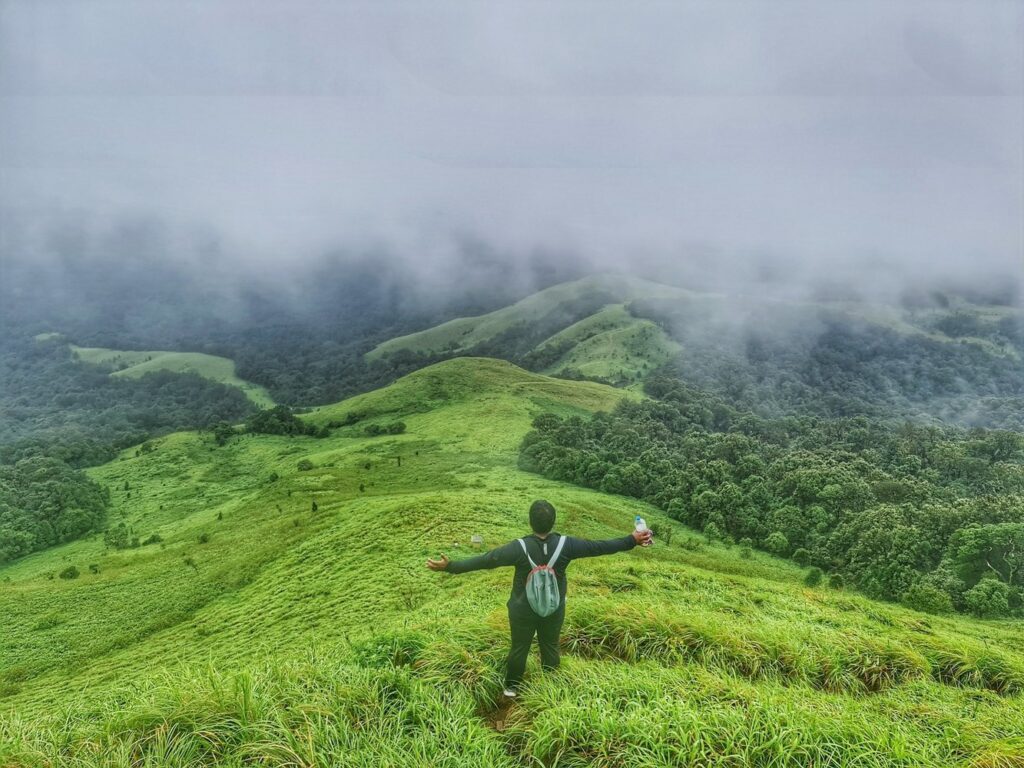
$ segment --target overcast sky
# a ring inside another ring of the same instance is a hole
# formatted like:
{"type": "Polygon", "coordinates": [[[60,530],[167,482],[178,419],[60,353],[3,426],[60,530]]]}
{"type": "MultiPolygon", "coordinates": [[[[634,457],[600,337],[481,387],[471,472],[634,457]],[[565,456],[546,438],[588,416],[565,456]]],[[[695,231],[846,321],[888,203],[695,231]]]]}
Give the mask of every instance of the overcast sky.
{"type": "Polygon", "coordinates": [[[688,249],[796,255],[817,264],[849,257],[1017,270],[1024,264],[1024,2],[867,2],[841,0],[686,3],[586,3],[200,2],[0,0],[0,201],[7,226],[77,216],[97,222],[142,215],[215,233],[241,254],[299,257],[332,244],[383,243],[422,260],[444,251],[453,236],[472,235],[506,249],[571,248],[603,262],[682,258],[688,249]]]}

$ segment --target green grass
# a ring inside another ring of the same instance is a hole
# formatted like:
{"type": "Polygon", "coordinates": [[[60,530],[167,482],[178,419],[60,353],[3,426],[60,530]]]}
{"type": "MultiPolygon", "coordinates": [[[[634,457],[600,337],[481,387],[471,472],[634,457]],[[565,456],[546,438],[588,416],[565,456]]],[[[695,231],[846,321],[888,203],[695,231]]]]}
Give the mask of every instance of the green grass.
{"type": "Polygon", "coordinates": [[[680,351],[679,345],[668,337],[661,328],[651,321],[634,318],[623,304],[611,305],[559,332],[538,346],[538,350],[554,347],[567,347],[567,352],[544,372],[556,374],[572,368],[588,377],[605,379],[618,382],[636,381],[655,368],[676,356],[680,351]]]}
{"type": "Polygon", "coordinates": [[[62,546],[0,568],[0,766],[316,766],[1018,766],[1024,764],[1024,663],[1020,624],[928,616],[828,588],[808,589],[795,565],[756,552],[750,560],[677,525],[672,544],[572,565],[562,671],[542,676],[533,658],[521,701],[508,712],[494,710],[506,646],[507,569],[456,577],[426,572],[423,560],[439,552],[467,557],[471,535],[480,533],[489,548],[522,533],[529,501],[547,497],[559,508],[559,530],[594,538],[624,534],[636,513],[663,524],[675,524],[642,503],[554,482],[516,470],[517,445],[537,412],[581,413],[611,407],[630,392],[531,374],[501,361],[462,358],[419,371],[385,388],[304,416],[321,424],[358,412],[364,419],[323,439],[244,435],[218,449],[209,436],[183,432],[155,440],[153,453],[128,452],[89,473],[113,491],[112,521],[126,520],[142,537],[159,532],[164,542],[132,550],[105,552],[99,536],[62,546]],[[366,438],[365,423],[405,421],[403,435],[366,438]],[[83,572],[72,582],[49,577],[71,563],[83,572]],[[314,470],[298,471],[299,459],[313,461],[314,470]]]}
{"type": "Polygon", "coordinates": [[[243,380],[236,375],[234,361],[228,358],[201,353],[164,351],[134,351],[69,346],[80,362],[113,367],[112,376],[138,378],[148,373],[163,370],[178,373],[194,373],[204,378],[241,389],[250,400],[261,408],[270,408],[276,404],[266,389],[259,385],[243,380]]]}
{"type": "Polygon", "coordinates": [[[665,298],[682,298],[693,295],[691,291],[623,275],[595,275],[572,282],[557,285],[535,293],[512,305],[479,317],[459,318],[419,332],[395,338],[379,345],[366,356],[370,361],[399,350],[430,353],[448,351],[464,351],[491,339],[519,323],[534,324],[564,304],[591,296],[606,296],[610,303],[622,303],[638,297],[665,298]]]}

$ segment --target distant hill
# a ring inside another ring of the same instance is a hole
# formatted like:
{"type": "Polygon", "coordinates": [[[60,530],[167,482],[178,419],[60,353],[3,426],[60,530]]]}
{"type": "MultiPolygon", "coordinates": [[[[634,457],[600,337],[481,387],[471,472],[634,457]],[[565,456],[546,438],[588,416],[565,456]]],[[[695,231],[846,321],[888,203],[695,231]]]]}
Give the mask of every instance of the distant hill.
{"type": "Polygon", "coordinates": [[[807,413],[830,416],[858,413],[985,426],[1024,427],[1024,312],[1010,306],[977,304],[955,295],[935,294],[898,304],[817,297],[779,299],[771,296],[696,292],[627,276],[597,275],[545,289],[505,308],[481,316],[462,318],[382,343],[366,355],[369,362],[431,360],[463,354],[502,357],[532,370],[566,378],[591,379],[621,386],[635,385],[668,362],[685,381],[772,416],[807,413]]]}
{"type": "Polygon", "coordinates": [[[694,295],[690,291],[629,276],[600,274],[542,290],[512,305],[479,317],[458,318],[426,330],[393,339],[379,345],[366,355],[368,360],[376,361],[401,351],[427,355],[485,353],[508,359],[533,352],[537,369],[550,373],[574,371],[584,375],[627,383],[638,379],[644,371],[667,360],[678,349],[655,324],[630,317],[624,304],[641,297],[683,300],[694,295]]]}
{"type": "Polygon", "coordinates": [[[118,549],[99,536],[63,545],[0,567],[0,613],[5,617],[0,657],[0,764],[13,766],[138,764],[187,766],[219,764],[513,766],[788,765],[952,766],[1014,765],[1022,759],[1024,668],[1019,622],[978,621],[918,613],[826,586],[805,586],[806,572],[789,561],[712,542],[638,501],[553,481],[517,469],[518,445],[538,414],[585,415],[638,395],[598,384],[554,379],[495,360],[461,358],[425,368],[386,387],[312,412],[302,418],[332,428],[329,438],[240,435],[218,447],[212,435],[185,431],[153,440],[87,473],[112,491],[111,523],[140,538],[139,546],[118,549]],[[442,552],[466,558],[476,533],[488,548],[524,533],[528,503],[543,496],[557,505],[560,531],[595,538],[626,535],[639,513],[660,530],[652,549],[576,563],[570,576],[563,669],[543,676],[532,659],[523,695],[511,709],[494,708],[505,651],[506,569],[455,577],[426,572],[424,558],[442,552]],[[399,422],[405,433],[372,438],[366,427],[399,422]]]}
{"type": "Polygon", "coordinates": [[[275,402],[265,388],[242,379],[235,374],[235,362],[225,357],[193,352],[117,350],[113,349],[80,347],[72,344],[70,348],[78,360],[84,363],[112,367],[111,376],[137,378],[154,371],[168,371],[176,373],[194,373],[207,379],[239,388],[257,406],[263,408],[273,407],[275,402]]]}

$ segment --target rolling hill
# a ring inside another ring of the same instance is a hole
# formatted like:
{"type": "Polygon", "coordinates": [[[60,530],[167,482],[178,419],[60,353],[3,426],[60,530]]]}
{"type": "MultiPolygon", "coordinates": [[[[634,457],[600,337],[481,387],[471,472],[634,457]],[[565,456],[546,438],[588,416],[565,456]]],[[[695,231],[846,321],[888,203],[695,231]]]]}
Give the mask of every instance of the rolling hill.
{"type": "Polygon", "coordinates": [[[771,417],[813,414],[832,417],[857,412],[874,416],[940,421],[970,426],[1019,428],[1024,397],[1024,312],[1012,306],[976,303],[963,297],[935,292],[926,296],[908,296],[896,303],[875,299],[796,297],[696,292],[627,276],[596,275],[541,291],[507,307],[478,317],[460,318],[382,343],[366,355],[370,363],[424,364],[457,355],[499,357],[544,374],[636,388],[650,374],[669,362],[683,380],[771,417]]]}
{"type": "Polygon", "coordinates": [[[327,438],[240,435],[219,448],[209,435],[187,432],[153,440],[151,452],[130,450],[88,474],[113,491],[112,526],[124,522],[143,542],[138,548],[107,549],[99,535],[0,566],[0,612],[6,617],[0,653],[0,764],[7,766],[79,765],[614,766],[1010,766],[1024,763],[1024,656],[1019,647],[1021,624],[929,616],[825,587],[809,588],[793,563],[708,542],[640,502],[551,481],[517,469],[517,446],[537,414],[585,415],[638,395],[593,383],[557,380],[497,360],[462,358],[427,367],[384,388],[305,415],[316,425],[338,424],[327,438]],[[564,665],[557,675],[541,676],[532,659],[526,688],[512,709],[493,708],[506,646],[504,606],[510,574],[500,570],[457,577],[426,572],[422,561],[441,550],[463,558],[475,533],[490,547],[522,533],[529,501],[548,497],[560,511],[558,529],[591,538],[623,535],[637,512],[661,526],[662,538],[651,549],[576,564],[570,577],[564,665]],[[406,424],[401,435],[368,437],[366,425],[406,424]],[[72,564],[81,571],[77,579],[58,576],[72,564]]]}
{"type": "Polygon", "coordinates": [[[668,359],[678,348],[655,323],[631,317],[625,307],[625,303],[641,297],[681,301],[696,294],[686,290],[624,275],[599,274],[539,291],[512,305],[479,317],[455,319],[431,328],[384,342],[367,354],[367,360],[376,361],[401,351],[426,355],[463,354],[483,351],[508,358],[513,350],[523,353],[534,351],[545,361],[539,368],[547,373],[561,373],[568,370],[625,383],[637,380],[643,371],[668,359]],[[522,335],[527,340],[524,349],[522,339],[509,338],[522,335]]]}

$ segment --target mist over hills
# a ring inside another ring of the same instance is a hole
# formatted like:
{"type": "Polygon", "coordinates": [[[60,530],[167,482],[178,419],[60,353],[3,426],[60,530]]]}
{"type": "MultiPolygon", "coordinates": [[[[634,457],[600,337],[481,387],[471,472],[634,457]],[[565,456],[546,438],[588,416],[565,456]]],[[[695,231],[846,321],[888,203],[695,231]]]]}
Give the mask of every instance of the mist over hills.
{"type": "Polygon", "coordinates": [[[169,400],[180,379],[107,381],[103,370],[78,364],[67,342],[146,360],[159,350],[170,351],[153,370],[204,372],[204,366],[171,361],[203,360],[230,372],[193,383],[212,401],[235,396],[221,385],[238,380],[267,390],[275,402],[310,408],[379,386],[431,362],[459,355],[498,356],[536,371],[634,386],[656,370],[670,364],[683,380],[765,414],[867,415],[982,426],[1020,426],[1022,373],[1021,313],[1009,283],[994,289],[983,281],[951,288],[948,283],[904,288],[894,300],[837,292],[827,284],[775,292],[773,283],[726,292],[677,286],[606,272],[531,291],[565,275],[545,265],[506,280],[519,266],[507,261],[475,262],[476,251],[466,251],[475,269],[443,290],[408,279],[388,260],[325,261],[319,269],[294,274],[275,286],[254,275],[238,274],[234,283],[206,283],[184,268],[154,268],[141,256],[133,268],[121,262],[19,273],[4,283],[5,445],[39,438],[63,422],[67,438],[76,422],[93,430],[88,441],[120,446],[171,426],[205,426],[246,413],[243,401],[223,410],[207,409],[197,422],[169,400]],[[101,400],[149,398],[148,415],[101,400]],[[152,401],[155,386],[171,388],[152,401]]]}
{"type": "Polygon", "coordinates": [[[498,4],[123,0],[98,3],[2,1],[0,7],[0,758],[2,768],[417,767],[580,768],[1018,768],[1024,765],[1024,121],[1024,6],[1017,2],[735,2],[498,4]],[[436,574],[423,561],[446,552],[458,560],[522,535],[536,498],[555,505],[558,533],[623,542],[638,515],[650,523],[654,545],[573,565],[557,673],[531,663],[516,696],[503,695],[508,571],[436,574]]]}

